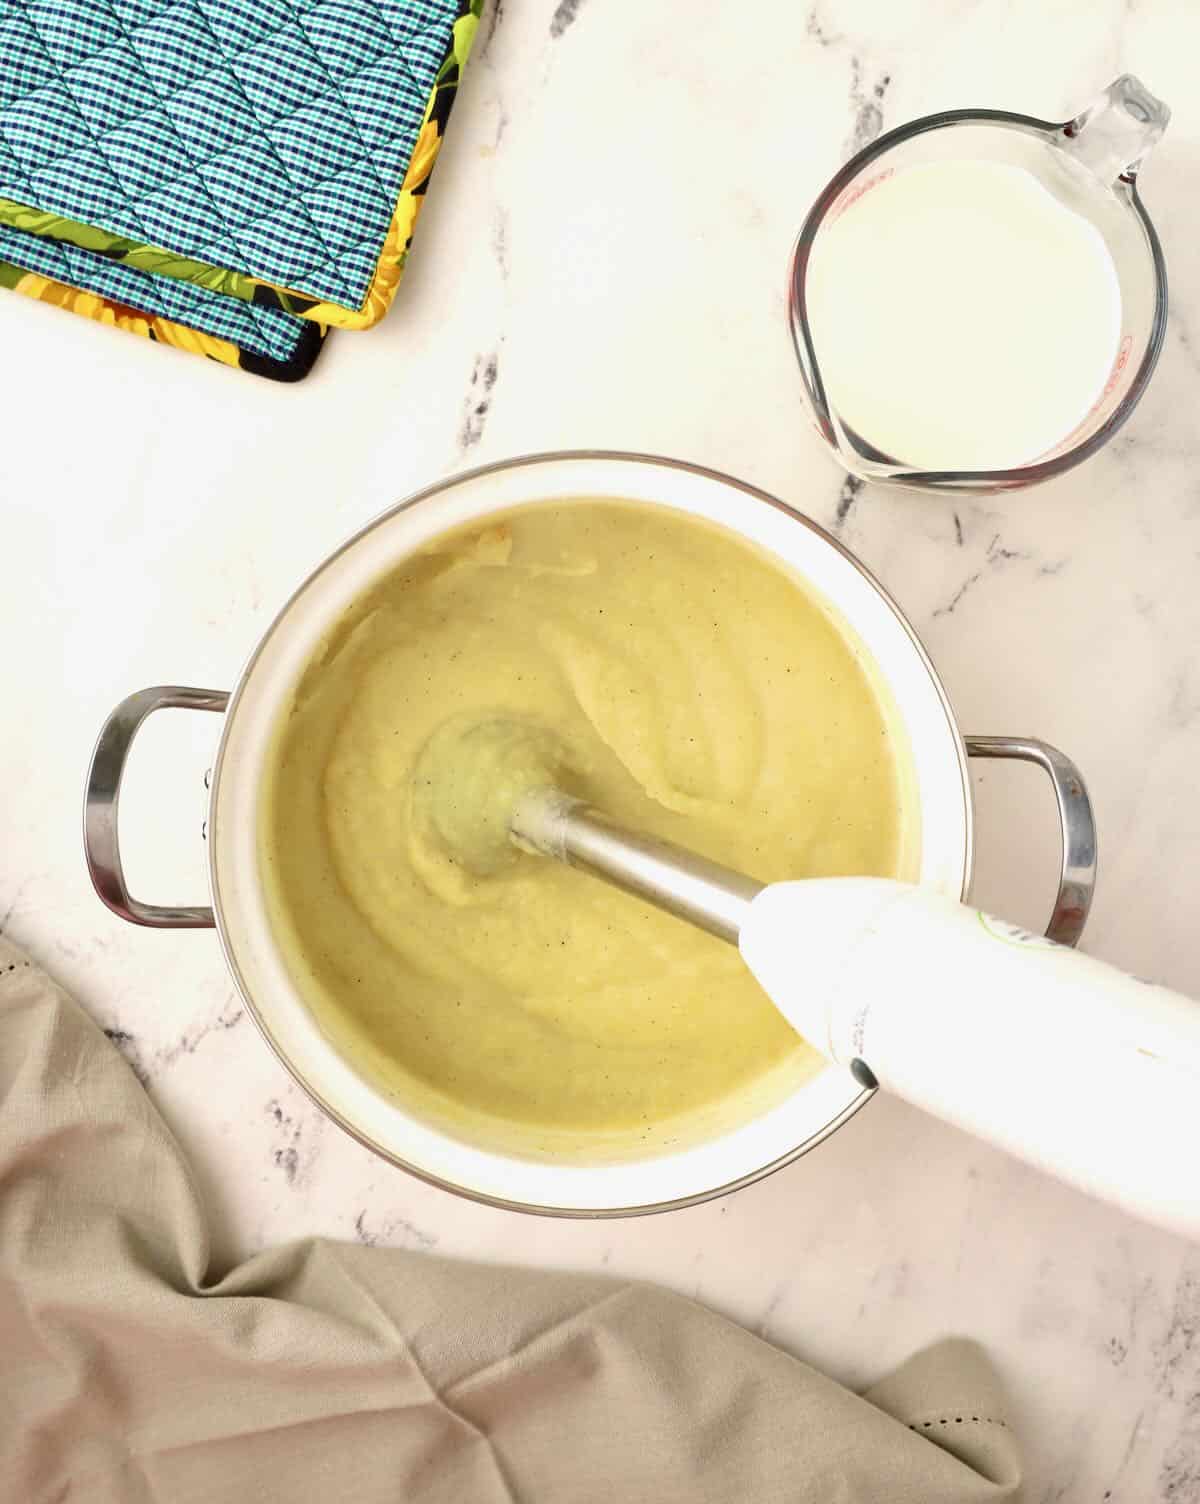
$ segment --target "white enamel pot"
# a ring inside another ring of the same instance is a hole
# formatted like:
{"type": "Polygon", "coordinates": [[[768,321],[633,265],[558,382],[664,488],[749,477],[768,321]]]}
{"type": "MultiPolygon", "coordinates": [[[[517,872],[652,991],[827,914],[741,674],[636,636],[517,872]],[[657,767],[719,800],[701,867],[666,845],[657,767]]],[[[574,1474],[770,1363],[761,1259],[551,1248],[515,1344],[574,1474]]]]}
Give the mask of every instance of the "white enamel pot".
{"type": "Polygon", "coordinates": [[[967,755],[1014,757],[1038,763],[1053,780],[1063,826],[1063,881],[1048,934],[1070,944],[1079,936],[1090,900],[1095,848],[1090,808],[1079,774],[1061,753],[1029,738],[962,738],[930,658],[895,603],[857,560],[828,534],[778,500],[723,475],[680,462],[615,453],[573,452],[516,459],[455,476],[415,495],[370,523],[324,562],[287,602],[252,653],[232,694],[173,686],[141,690],[119,705],[101,731],[89,772],[84,815],[86,857],[96,890],[111,909],[132,922],[159,927],[216,927],[232,974],[249,1010],[282,1063],[327,1114],[374,1152],[421,1178],[468,1197],[510,1208],[573,1216],[623,1215],[685,1206],[751,1183],[814,1148],[864,1104],[872,1091],[851,1072],[831,1065],[756,1119],[709,1141],[644,1160],[603,1165],[536,1162],[462,1143],[407,1112],[356,1072],[322,1033],[293,985],[268,923],[256,849],[256,808],[271,734],[301,669],[334,621],[377,580],[438,535],[503,511],[549,501],[607,498],[673,509],[717,523],[762,547],[808,583],[847,623],[889,691],[911,750],[920,832],[920,882],[955,898],[966,896],[972,868],[973,822],[967,755]],[[117,833],[117,797],[127,753],[141,721],[162,706],[223,712],[225,719],[211,783],[207,846],[212,909],[142,904],[130,896],[122,874],[117,833]]]}

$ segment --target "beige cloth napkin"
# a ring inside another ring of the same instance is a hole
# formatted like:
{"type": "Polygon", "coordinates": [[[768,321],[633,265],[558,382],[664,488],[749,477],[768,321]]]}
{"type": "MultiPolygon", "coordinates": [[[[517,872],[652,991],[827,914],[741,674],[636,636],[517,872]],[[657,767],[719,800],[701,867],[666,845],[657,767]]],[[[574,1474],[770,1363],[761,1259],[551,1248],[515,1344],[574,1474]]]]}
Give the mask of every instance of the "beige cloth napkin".
{"type": "Polygon", "coordinates": [[[180,1150],[124,1061],[75,1004],[20,953],[0,938],[0,1499],[5,1504],[194,1504],[399,1504],[584,1504],[704,1504],[714,1500],[799,1504],[970,1504],[1013,1499],[1020,1479],[1017,1454],[989,1368],[970,1344],[944,1343],[912,1360],[861,1398],[759,1339],[681,1297],[637,1284],[454,1263],[401,1251],[309,1239],[256,1255],[213,1284],[207,1273],[209,1241],[201,1201],[180,1150]]]}

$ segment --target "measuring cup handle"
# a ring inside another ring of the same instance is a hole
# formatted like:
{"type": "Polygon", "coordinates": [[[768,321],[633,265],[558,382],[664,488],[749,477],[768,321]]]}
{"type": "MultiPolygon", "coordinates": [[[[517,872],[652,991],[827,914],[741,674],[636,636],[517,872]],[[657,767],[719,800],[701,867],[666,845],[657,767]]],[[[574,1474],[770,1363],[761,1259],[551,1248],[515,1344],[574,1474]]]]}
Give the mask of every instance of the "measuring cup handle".
{"type": "Polygon", "coordinates": [[[1105,182],[1132,181],[1146,156],[1161,137],[1170,119],[1170,109],[1131,74],[1122,74],[1078,116],[1062,125],[1060,145],[1105,182]]]}

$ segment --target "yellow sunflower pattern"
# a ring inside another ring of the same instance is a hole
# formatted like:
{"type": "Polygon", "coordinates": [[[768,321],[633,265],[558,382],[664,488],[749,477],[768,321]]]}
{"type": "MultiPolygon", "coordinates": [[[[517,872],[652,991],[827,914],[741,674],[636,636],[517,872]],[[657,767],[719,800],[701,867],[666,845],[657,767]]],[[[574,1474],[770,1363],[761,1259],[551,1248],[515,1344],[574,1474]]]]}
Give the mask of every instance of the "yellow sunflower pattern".
{"type": "Polygon", "coordinates": [[[235,367],[241,365],[241,350],[232,343],[116,302],[91,292],[77,289],[38,274],[6,266],[7,275],[0,278],[0,284],[29,298],[61,308],[93,321],[113,327],[235,367]]]}

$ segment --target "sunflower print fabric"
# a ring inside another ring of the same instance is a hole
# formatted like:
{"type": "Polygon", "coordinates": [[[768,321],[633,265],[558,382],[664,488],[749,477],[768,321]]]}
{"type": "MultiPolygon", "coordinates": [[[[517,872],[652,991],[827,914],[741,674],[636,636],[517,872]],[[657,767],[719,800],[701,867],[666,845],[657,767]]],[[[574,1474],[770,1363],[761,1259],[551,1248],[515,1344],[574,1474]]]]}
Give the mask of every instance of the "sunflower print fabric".
{"type": "Polygon", "coordinates": [[[368,329],[390,308],[478,23],[483,0],[149,0],[57,0],[53,22],[34,0],[0,0],[0,286],[274,379],[297,380],[312,366],[327,328],[368,329]]]}
{"type": "Polygon", "coordinates": [[[296,327],[277,334],[274,342],[264,349],[256,328],[244,333],[239,344],[159,313],[147,312],[129,304],[11,262],[0,260],[0,287],[97,322],[227,365],[278,381],[297,381],[308,373],[321,347],[327,329],[319,324],[294,321],[296,327]]]}
{"type": "Polygon", "coordinates": [[[239,365],[240,353],[238,346],[113,301],[26,270],[10,263],[0,263],[0,286],[93,320],[233,366],[239,365]]]}

